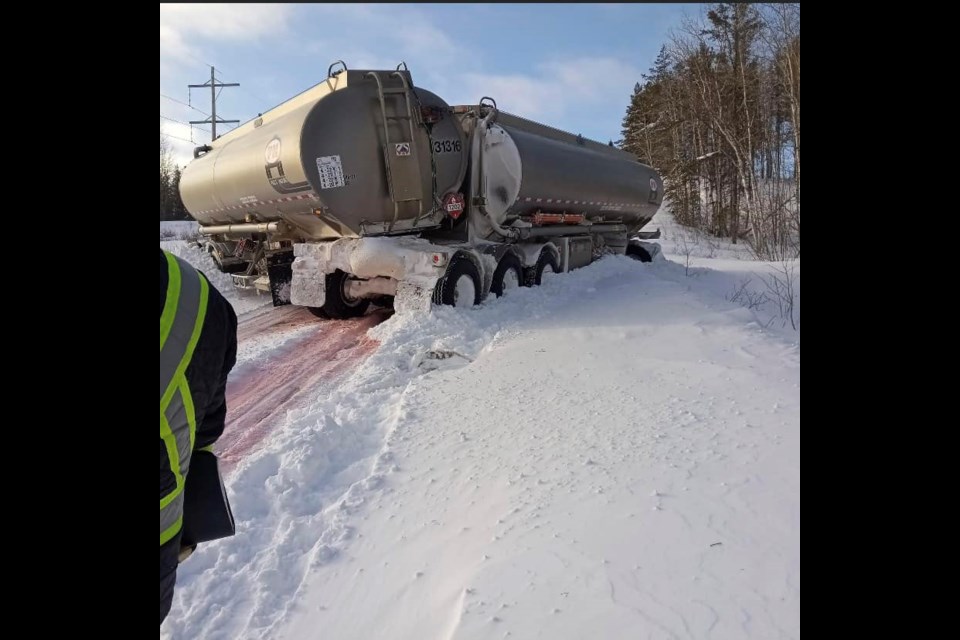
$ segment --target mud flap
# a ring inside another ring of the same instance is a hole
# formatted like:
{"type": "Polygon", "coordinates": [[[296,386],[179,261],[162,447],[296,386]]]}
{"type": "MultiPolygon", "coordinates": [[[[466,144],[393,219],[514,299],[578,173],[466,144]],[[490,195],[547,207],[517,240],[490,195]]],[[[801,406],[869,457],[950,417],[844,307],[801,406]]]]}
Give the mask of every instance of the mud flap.
{"type": "Polygon", "coordinates": [[[431,308],[435,283],[431,286],[421,283],[416,283],[405,281],[400,281],[397,286],[397,292],[394,301],[394,308],[397,314],[411,313],[416,314],[428,313],[431,308]]]}
{"type": "Polygon", "coordinates": [[[305,256],[298,256],[291,265],[292,273],[290,292],[290,300],[292,304],[300,306],[314,307],[318,308],[323,306],[326,300],[325,292],[326,274],[316,258],[305,256]]]}
{"type": "Polygon", "coordinates": [[[290,293],[292,277],[292,270],[291,265],[294,259],[292,252],[268,256],[267,261],[270,290],[274,307],[291,304],[290,297],[290,293]]]}

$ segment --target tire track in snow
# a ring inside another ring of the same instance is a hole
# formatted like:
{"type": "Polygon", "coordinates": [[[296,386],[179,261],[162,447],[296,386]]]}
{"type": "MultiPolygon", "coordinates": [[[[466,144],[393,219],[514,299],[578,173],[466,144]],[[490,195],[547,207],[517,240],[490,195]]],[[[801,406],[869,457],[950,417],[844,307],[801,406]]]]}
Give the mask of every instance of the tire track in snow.
{"type": "Polygon", "coordinates": [[[286,329],[293,329],[313,324],[318,325],[325,322],[316,317],[304,307],[287,306],[269,308],[265,311],[259,310],[246,314],[239,319],[237,337],[240,345],[258,338],[269,332],[274,333],[286,329]]]}
{"type": "Polygon", "coordinates": [[[288,411],[313,398],[321,385],[329,385],[357,367],[375,350],[379,343],[367,337],[367,330],[388,318],[391,312],[380,310],[357,319],[321,321],[304,308],[282,307],[271,313],[259,314],[243,322],[238,328],[238,343],[267,339],[269,335],[294,330],[313,324],[317,326],[316,331],[282,343],[264,359],[244,364],[234,371],[228,382],[226,428],[216,447],[224,472],[231,471],[237,463],[254,450],[275,427],[282,423],[288,411]]]}

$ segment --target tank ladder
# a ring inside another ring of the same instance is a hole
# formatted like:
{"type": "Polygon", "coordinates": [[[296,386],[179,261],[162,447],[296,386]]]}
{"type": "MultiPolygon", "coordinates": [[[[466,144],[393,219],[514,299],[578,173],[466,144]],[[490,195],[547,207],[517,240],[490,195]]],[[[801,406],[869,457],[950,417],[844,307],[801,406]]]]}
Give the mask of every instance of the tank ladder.
{"type": "Polygon", "coordinates": [[[411,88],[404,73],[397,71],[390,74],[390,78],[398,77],[403,87],[385,87],[378,73],[370,71],[364,77],[372,77],[376,82],[384,134],[384,154],[387,177],[391,198],[394,204],[394,216],[388,227],[387,232],[392,232],[399,216],[399,206],[401,202],[418,201],[418,212],[412,227],[417,226],[423,214],[423,203],[422,184],[418,159],[416,155],[416,143],[414,118],[410,95],[411,88]],[[407,121],[407,140],[391,141],[388,121],[407,121]],[[396,110],[398,115],[388,115],[385,96],[403,96],[396,110]]]}

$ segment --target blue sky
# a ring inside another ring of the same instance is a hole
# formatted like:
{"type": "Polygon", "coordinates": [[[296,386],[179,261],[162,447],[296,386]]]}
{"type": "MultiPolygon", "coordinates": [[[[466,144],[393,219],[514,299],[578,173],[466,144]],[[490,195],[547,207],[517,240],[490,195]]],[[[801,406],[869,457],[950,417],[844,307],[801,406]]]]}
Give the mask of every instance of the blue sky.
{"type": "MultiPolygon", "coordinates": [[[[634,84],[648,70],[672,29],[680,27],[684,16],[697,16],[703,5],[691,4],[445,4],[269,4],[186,4],[160,5],[160,128],[169,135],[179,165],[191,158],[191,128],[179,122],[204,119],[210,110],[209,91],[193,89],[190,109],[186,85],[207,82],[213,64],[221,82],[240,82],[240,88],[224,88],[217,103],[219,117],[245,121],[324,79],[330,62],[342,58],[351,69],[393,69],[401,60],[407,63],[416,84],[437,93],[450,104],[476,103],[484,94],[493,97],[503,110],[602,141],[619,139],[621,121],[634,84]]],[[[198,144],[209,140],[209,133],[194,128],[192,138],[198,144]]]]}

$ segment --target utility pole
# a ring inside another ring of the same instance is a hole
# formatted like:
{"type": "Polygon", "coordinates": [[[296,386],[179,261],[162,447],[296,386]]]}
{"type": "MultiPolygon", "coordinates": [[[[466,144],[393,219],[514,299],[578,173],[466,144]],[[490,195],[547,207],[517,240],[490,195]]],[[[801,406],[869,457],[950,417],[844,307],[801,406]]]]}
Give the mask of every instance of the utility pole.
{"type": "Polygon", "coordinates": [[[239,120],[225,120],[217,117],[216,106],[216,89],[224,87],[233,87],[240,86],[239,83],[218,83],[215,78],[215,69],[211,65],[211,76],[210,81],[202,84],[191,84],[187,86],[190,88],[201,88],[209,86],[211,91],[211,116],[205,120],[197,121],[190,121],[190,124],[205,124],[210,123],[212,126],[212,140],[217,140],[217,123],[239,123],[239,120]]]}

